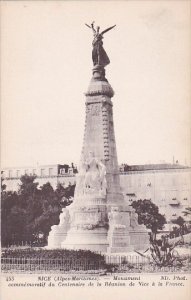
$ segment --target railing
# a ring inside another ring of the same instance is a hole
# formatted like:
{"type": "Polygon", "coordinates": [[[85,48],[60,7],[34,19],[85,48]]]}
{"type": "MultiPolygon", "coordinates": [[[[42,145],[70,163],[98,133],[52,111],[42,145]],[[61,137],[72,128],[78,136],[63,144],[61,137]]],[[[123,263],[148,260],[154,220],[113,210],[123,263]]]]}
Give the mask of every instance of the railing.
{"type": "Polygon", "coordinates": [[[73,258],[68,259],[64,258],[60,259],[29,258],[1,258],[1,266],[2,272],[31,273],[72,273],[77,273],[75,272],[84,273],[89,273],[98,274],[101,272],[106,274],[109,273],[137,273],[168,272],[177,272],[181,270],[181,268],[174,266],[170,266],[160,267],[153,263],[150,257],[131,256],[109,255],[108,254],[104,256],[104,259],[92,260],[94,259],[71,259],[73,258]]]}
{"type": "Polygon", "coordinates": [[[64,273],[80,271],[87,271],[98,270],[103,269],[102,264],[103,266],[103,261],[100,260],[96,261],[87,260],[81,259],[77,260],[69,259],[53,259],[31,258],[2,258],[1,261],[1,266],[2,272],[19,272],[17,273],[27,272],[31,273],[32,272],[36,273],[47,272],[62,272],[64,273]]]}
{"type": "Polygon", "coordinates": [[[127,264],[132,265],[136,267],[136,266],[138,267],[143,264],[148,264],[150,261],[150,257],[145,256],[131,255],[123,255],[107,254],[103,256],[105,257],[105,262],[110,265],[110,264],[114,264],[118,265],[127,264]]]}

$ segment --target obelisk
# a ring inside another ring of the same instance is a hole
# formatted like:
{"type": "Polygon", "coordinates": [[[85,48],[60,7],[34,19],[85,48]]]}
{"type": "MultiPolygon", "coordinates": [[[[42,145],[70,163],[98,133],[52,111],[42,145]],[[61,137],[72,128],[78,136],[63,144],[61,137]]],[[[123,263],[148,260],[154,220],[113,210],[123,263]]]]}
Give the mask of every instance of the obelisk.
{"type": "MultiPolygon", "coordinates": [[[[148,245],[148,234],[143,226],[138,225],[136,216],[132,208],[126,204],[120,186],[120,182],[114,129],[113,116],[113,104],[111,99],[114,95],[113,89],[105,77],[105,66],[110,63],[108,56],[103,47],[103,34],[110,30],[115,26],[110,27],[100,33],[98,28],[94,29],[94,22],[90,26],[85,24],[92,29],[94,34],[92,55],[93,63],[93,74],[86,94],[86,116],[83,146],[80,163],[76,180],[76,185],[74,199],[73,203],[68,207],[70,218],[67,234],[65,234],[65,229],[60,226],[59,232],[64,232],[63,240],[60,247],[71,249],[85,249],[94,251],[111,252],[125,252],[140,249],[143,244],[148,245]]],[[[56,235],[57,228],[54,225],[54,234],[56,235]]]]}

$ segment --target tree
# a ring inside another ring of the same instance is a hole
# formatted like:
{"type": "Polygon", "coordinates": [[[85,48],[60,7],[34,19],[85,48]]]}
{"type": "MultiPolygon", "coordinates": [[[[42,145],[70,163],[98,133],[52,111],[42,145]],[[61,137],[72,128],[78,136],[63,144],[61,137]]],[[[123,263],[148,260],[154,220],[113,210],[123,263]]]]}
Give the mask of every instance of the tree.
{"type": "Polygon", "coordinates": [[[23,241],[28,242],[38,242],[40,235],[45,242],[47,238],[52,225],[55,225],[59,223],[59,217],[62,208],[70,204],[71,204],[74,193],[75,185],[70,184],[66,187],[59,185],[55,191],[49,182],[39,188],[37,182],[35,182],[36,177],[25,175],[20,178],[21,182],[20,187],[18,192],[14,192],[2,190],[2,245],[16,244],[23,241]]]}
{"type": "Polygon", "coordinates": [[[19,191],[18,191],[21,207],[24,207],[26,210],[26,224],[25,228],[26,236],[27,240],[34,241],[38,241],[39,235],[43,236],[44,242],[47,239],[51,226],[59,223],[59,216],[61,211],[61,207],[60,200],[57,196],[53,188],[49,182],[43,185],[42,187],[38,188],[38,183],[34,182],[37,177],[25,175],[21,177],[21,183],[19,191]]]}
{"type": "Polygon", "coordinates": [[[41,210],[41,214],[37,216],[36,217],[33,222],[33,229],[34,235],[38,238],[40,234],[43,234],[45,241],[47,238],[52,225],[55,225],[59,223],[59,216],[61,212],[61,205],[60,200],[57,196],[53,188],[49,182],[45,184],[40,188],[40,198],[41,210]]]}
{"type": "Polygon", "coordinates": [[[159,213],[159,209],[151,200],[143,199],[145,200],[141,200],[133,201],[131,205],[135,210],[135,211],[138,215],[138,223],[140,224],[144,224],[149,230],[150,228],[152,233],[152,237],[155,241],[156,237],[156,234],[158,230],[163,228],[163,227],[166,222],[165,216],[159,213]]]}
{"type": "Polygon", "coordinates": [[[1,170],[1,192],[5,191],[6,190],[6,186],[7,185],[3,184],[4,178],[3,177],[3,173],[1,170]]]}
{"type": "Polygon", "coordinates": [[[18,196],[16,192],[8,191],[2,191],[1,194],[1,235],[2,245],[8,245],[19,239],[20,234],[20,232],[24,227],[25,229],[25,224],[23,215],[23,211],[20,210],[19,205],[18,196]]]}
{"type": "Polygon", "coordinates": [[[65,187],[61,184],[59,182],[55,191],[56,195],[62,206],[63,207],[65,207],[71,204],[73,200],[75,188],[75,184],[71,185],[71,183],[66,187],[65,187]]]}
{"type": "Polygon", "coordinates": [[[180,215],[176,220],[173,221],[173,223],[177,224],[181,227],[180,228],[184,225],[185,222],[184,217],[183,219],[180,215]]]}
{"type": "Polygon", "coordinates": [[[187,229],[188,229],[185,223],[187,222],[180,216],[175,220],[174,219],[173,223],[178,225],[181,227],[176,231],[178,231],[178,235],[182,235],[186,233],[187,233],[187,229]]]}

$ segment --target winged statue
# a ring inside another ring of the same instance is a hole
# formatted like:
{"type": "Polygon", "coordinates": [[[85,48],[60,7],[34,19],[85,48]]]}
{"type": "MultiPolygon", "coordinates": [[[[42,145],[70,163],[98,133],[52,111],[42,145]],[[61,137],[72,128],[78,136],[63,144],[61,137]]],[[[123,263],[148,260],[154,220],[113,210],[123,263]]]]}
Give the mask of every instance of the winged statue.
{"type": "Polygon", "coordinates": [[[107,32],[114,28],[117,25],[114,25],[100,32],[100,28],[98,25],[95,29],[94,24],[95,23],[94,21],[90,24],[92,25],[84,24],[93,31],[93,37],[92,47],[93,45],[92,55],[93,65],[95,66],[97,65],[102,66],[104,67],[110,63],[109,57],[103,47],[103,35],[107,32]]]}

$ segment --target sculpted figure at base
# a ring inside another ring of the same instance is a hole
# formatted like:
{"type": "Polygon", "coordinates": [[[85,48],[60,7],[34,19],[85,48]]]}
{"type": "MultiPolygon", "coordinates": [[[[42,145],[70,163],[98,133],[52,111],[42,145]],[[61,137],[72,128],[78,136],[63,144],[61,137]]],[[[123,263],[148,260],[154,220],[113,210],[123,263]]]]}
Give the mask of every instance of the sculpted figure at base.
{"type": "Polygon", "coordinates": [[[107,187],[106,178],[106,168],[104,164],[99,160],[96,158],[93,152],[89,152],[89,157],[85,160],[81,159],[79,168],[79,172],[76,179],[76,189],[75,193],[77,196],[89,194],[97,194],[97,196],[105,196],[106,194],[106,185],[107,187]]]}
{"type": "Polygon", "coordinates": [[[90,152],[89,155],[88,159],[86,160],[87,168],[87,172],[86,172],[84,184],[85,188],[85,193],[96,193],[101,196],[105,196],[106,194],[106,169],[104,164],[96,158],[93,152],[90,152]]]}

